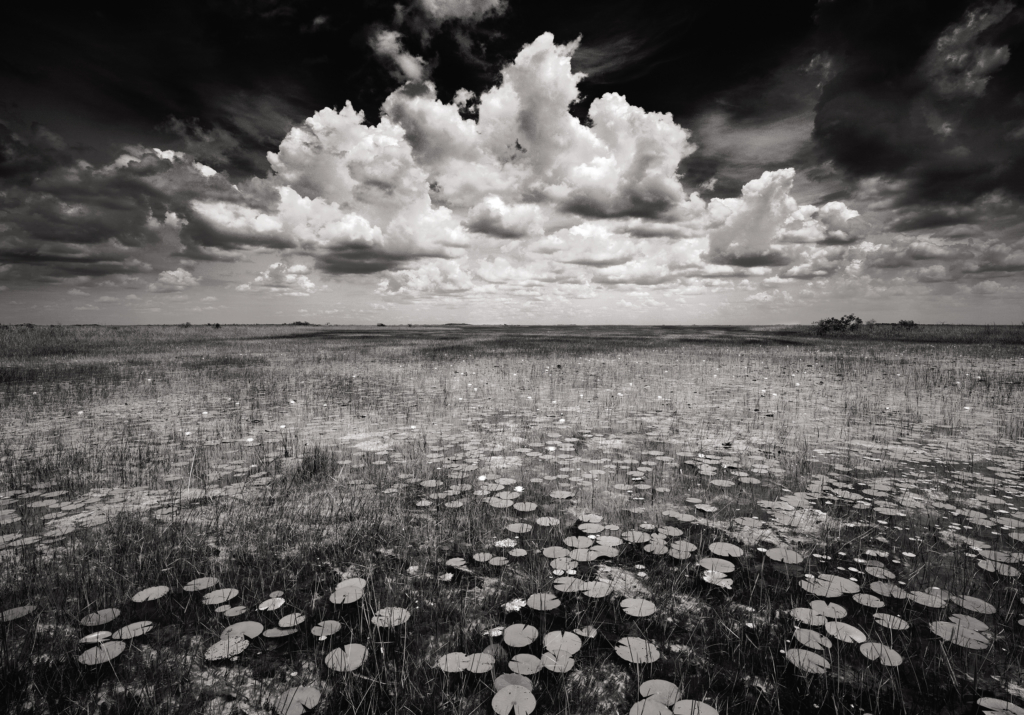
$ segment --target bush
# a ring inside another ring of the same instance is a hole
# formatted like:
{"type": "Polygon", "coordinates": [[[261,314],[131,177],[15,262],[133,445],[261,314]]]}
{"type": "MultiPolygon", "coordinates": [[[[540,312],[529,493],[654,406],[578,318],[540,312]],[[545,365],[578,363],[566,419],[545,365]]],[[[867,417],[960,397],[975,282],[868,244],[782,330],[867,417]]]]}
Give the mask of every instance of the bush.
{"type": "Polygon", "coordinates": [[[915,321],[911,320],[899,320],[898,325],[901,328],[907,329],[911,329],[916,327],[915,321]]]}
{"type": "Polygon", "coordinates": [[[304,454],[293,478],[294,481],[303,482],[318,481],[333,477],[339,467],[337,453],[333,450],[316,445],[311,452],[307,450],[304,454]]]}
{"type": "Polygon", "coordinates": [[[838,318],[832,317],[821,320],[816,324],[817,328],[817,334],[822,335],[833,333],[845,333],[859,330],[863,324],[863,320],[853,314],[849,314],[838,318]]]}

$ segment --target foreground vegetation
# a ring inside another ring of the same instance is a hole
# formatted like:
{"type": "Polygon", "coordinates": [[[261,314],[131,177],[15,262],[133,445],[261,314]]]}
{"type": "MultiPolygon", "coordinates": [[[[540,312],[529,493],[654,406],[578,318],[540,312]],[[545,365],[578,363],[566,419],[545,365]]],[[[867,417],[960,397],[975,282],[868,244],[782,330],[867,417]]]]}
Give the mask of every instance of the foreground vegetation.
{"type": "Polygon", "coordinates": [[[1024,405],[1023,327],[875,326],[823,338],[806,328],[414,328],[247,327],[21,328],[0,332],[0,706],[5,712],[146,713],[378,712],[415,713],[528,712],[565,713],[690,712],[1008,712],[1023,699],[1020,554],[1024,405]]]}

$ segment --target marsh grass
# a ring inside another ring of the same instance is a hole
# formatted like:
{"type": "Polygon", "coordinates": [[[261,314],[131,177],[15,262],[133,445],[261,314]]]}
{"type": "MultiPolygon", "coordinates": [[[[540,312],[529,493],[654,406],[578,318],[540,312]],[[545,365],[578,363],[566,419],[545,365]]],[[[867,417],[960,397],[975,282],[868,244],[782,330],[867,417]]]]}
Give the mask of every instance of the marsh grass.
{"type": "MultiPolygon", "coordinates": [[[[32,603],[34,613],[0,625],[0,708],[9,712],[267,712],[287,687],[312,684],[324,693],[319,712],[465,713],[490,711],[492,675],[442,674],[434,665],[446,652],[478,653],[502,640],[487,631],[523,621],[545,632],[595,627],[569,672],[532,675],[538,713],[626,713],[648,678],[663,678],[724,713],[827,712],[935,712],[969,707],[982,694],[1011,698],[1022,692],[1019,577],[981,570],[976,553],[989,548],[1017,554],[1022,502],[1022,329],[918,326],[912,331],[867,326],[855,337],[818,338],[801,329],[639,328],[341,330],[317,327],[6,328],[0,346],[0,610],[32,603]],[[867,591],[866,561],[883,562],[909,590],[933,587],[982,598],[997,610],[982,617],[994,635],[990,648],[972,652],[934,637],[927,624],[959,610],[886,597],[884,610],[912,624],[903,633],[877,627],[869,610],[842,596],[848,623],[904,656],[897,669],[867,661],[851,644],[833,642],[826,675],[801,674],[780,652],[794,646],[791,611],[814,598],[799,587],[804,572],[853,575],[867,591]],[[680,561],[625,541],[614,558],[578,563],[578,578],[615,580],[618,592],[602,599],[566,592],[554,611],[508,610],[506,604],[552,590],[556,573],[539,551],[582,533],[584,514],[599,514],[608,536],[665,527],[697,547],[696,556],[680,561]],[[109,630],[143,619],[158,625],[108,665],[91,668],[78,664],[83,615],[112,606],[123,610],[109,630]],[[258,620],[266,629],[296,611],[307,618],[294,635],[260,638],[228,665],[206,663],[202,655],[231,621],[258,620]],[[741,545],[730,590],[707,583],[697,562],[717,540],[741,545]],[[247,612],[230,619],[181,587],[208,574],[234,590],[247,612]],[[614,644],[626,635],[656,643],[662,657],[648,665],[629,664],[614,655],[614,644]],[[368,646],[368,660],[354,672],[336,673],[323,666],[327,652],[350,642],[368,646]],[[368,582],[362,599],[340,607],[328,599],[336,583],[355,576],[368,582]],[[784,572],[759,550],[779,542],[800,551],[806,561],[784,572]],[[410,621],[391,630],[370,625],[372,615],[385,606],[406,608],[410,621]],[[618,604],[625,595],[642,595],[658,607],[648,618],[628,617],[618,604]],[[507,554],[509,537],[527,554],[499,567],[476,561],[475,553],[507,554]],[[171,587],[157,602],[133,603],[132,595],[154,584],[171,587]],[[338,620],[342,629],[322,642],[309,629],[324,619],[338,620]],[[287,605],[269,613],[255,608],[275,591],[287,605]],[[496,508],[484,500],[518,487],[517,496],[496,508]],[[739,529],[735,520],[753,516],[765,527],[739,529]],[[514,521],[533,525],[525,534],[506,530],[514,521]],[[465,558],[465,570],[444,566],[451,558],[465,558]],[[512,502],[537,504],[518,512],[512,502]]],[[[541,641],[507,653],[543,654],[541,641]]]]}

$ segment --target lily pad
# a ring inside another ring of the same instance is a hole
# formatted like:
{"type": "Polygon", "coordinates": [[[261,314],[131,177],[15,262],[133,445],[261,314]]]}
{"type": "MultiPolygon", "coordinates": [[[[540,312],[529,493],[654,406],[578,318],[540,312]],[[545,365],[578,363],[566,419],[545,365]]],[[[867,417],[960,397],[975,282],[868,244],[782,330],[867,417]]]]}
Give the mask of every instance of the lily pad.
{"type": "Polygon", "coordinates": [[[114,640],[129,640],[147,634],[153,630],[155,624],[151,621],[138,621],[127,625],[114,632],[111,637],[114,640]]]}
{"type": "Polygon", "coordinates": [[[561,602],[554,594],[548,593],[538,593],[528,596],[526,606],[534,610],[543,611],[552,610],[560,606],[561,602]]]}
{"type": "Polygon", "coordinates": [[[812,651],[804,649],[794,648],[786,651],[786,656],[787,660],[800,670],[813,674],[821,674],[830,669],[830,665],[829,661],[820,655],[812,651]]]}
{"type": "Polygon", "coordinates": [[[534,675],[542,669],[542,664],[540,659],[531,654],[522,653],[515,656],[509,661],[508,666],[511,671],[525,676],[534,675]]]}
{"type": "Polygon", "coordinates": [[[122,641],[116,640],[102,643],[88,649],[79,655],[77,659],[80,663],[90,666],[95,666],[107,663],[113,660],[123,653],[127,645],[122,641]]]}
{"type": "Polygon", "coordinates": [[[706,702],[687,699],[678,701],[674,705],[672,711],[674,715],[719,715],[718,710],[706,702]]]}
{"type": "Polygon", "coordinates": [[[902,656],[892,648],[883,644],[874,642],[864,642],[859,647],[860,652],[869,660],[876,660],[886,667],[896,667],[902,664],[903,660],[902,656]]]}
{"type": "Polygon", "coordinates": [[[580,651],[582,647],[582,640],[579,636],[572,632],[566,631],[553,631],[546,634],[543,640],[543,645],[546,650],[556,654],[565,653],[569,655],[574,655],[580,651]]]}
{"type": "Polygon", "coordinates": [[[319,690],[308,685],[290,688],[282,693],[274,703],[274,709],[277,715],[302,715],[318,705],[322,696],[319,690]]]}
{"type": "Polygon", "coordinates": [[[534,626],[521,623],[517,623],[506,627],[502,635],[504,642],[511,647],[516,648],[521,648],[526,647],[533,643],[539,637],[539,632],[534,626]]]}
{"type": "Polygon", "coordinates": [[[218,583],[218,579],[214,577],[202,577],[191,580],[182,588],[186,592],[198,592],[210,589],[218,583]]]}
{"type": "Polygon", "coordinates": [[[355,670],[362,666],[366,659],[367,655],[367,649],[364,645],[356,643],[350,643],[341,648],[336,648],[329,652],[325,659],[325,664],[329,669],[340,672],[350,672],[355,670]]]}
{"type": "Polygon", "coordinates": [[[671,706],[680,699],[680,690],[676,685],[668,681],[660,679],[651,679],[642,683],[639,688],[639,693],[641,697],[659,702],[667,706],[671,706]]]}
{"type": "Polygon", "coordinates": [[[207,649],[205,653],[205,660],[214,662],[235,657],[244,651],[249,647],[250,640],[242,635],[235,635],[221,639],[207,649]]]}
{"type": "Polygon", "coordinates": [[[264,627],[261,623],[254,621],[242,621],[228,626],[224,629],[220,635],[221,639],[227,639],[237,636],[242,636],[251,640],[260,636],[264,631],[264,627]]]}
{"type": "Polygon", "coordinates": [[[635,617],[647,617],[654,614],[657,610],[657,606],[652,602],[648,600],[640,598],[626,598],[620,604],[620,606],[626,614],[635,617]]]}
{"type": "Polygon", "coordinates": [[[386,628],[393,628],[404,624],[410,619],[411,615],[409,611],[400,607],[386,607],[378,610],[370,621],[376,626],[386,628]]]}
{"type": "Polygon", "coordinates": [[[114,608],[107,608],[89,614],[82,618],[80,624],[86,627],[95,627],[107,624],[119,617],[121,613],[120,609],[114,608]]]}
{"type": "Polygon", "coordinates": [[[654,644],[642,638],[636,637],[623,637],[617,643],[615,649],[616,654],[621,658],[631,663],[643,664],[655,662],[660,658],[660,653],[654,644]]]}
{"type": "Polygon", "coordinates": [[[131,600],[136,603],[140,603],[158,600],[167,594],[170,590],[168,586],[153,586],[138,592],[132,596],[131,600]]]}
{"type": "Polygon", "coordinates": [[[840,641],[848,643],[864,643],[867,639],[865,634],[853,625],[845,623],[841,621],[827,621],[824,627],[827,633],[840,641]]]}
{"type": "Polygon", "coordinates": [[[213,606],[220,605],[229,601],[236,597],[239,593],[238,589],[230,588],[224,588],[212,591],[206,594],[203,599],[203,604],[213,606]]]}
{"type": "Polygon", "coordinates": [[[491,704],[493,709],[497,715],[530,715],[536,707],[536,700],[530,689],[519,685],[507,685],[496,692],[492,699],[491,704]]]}

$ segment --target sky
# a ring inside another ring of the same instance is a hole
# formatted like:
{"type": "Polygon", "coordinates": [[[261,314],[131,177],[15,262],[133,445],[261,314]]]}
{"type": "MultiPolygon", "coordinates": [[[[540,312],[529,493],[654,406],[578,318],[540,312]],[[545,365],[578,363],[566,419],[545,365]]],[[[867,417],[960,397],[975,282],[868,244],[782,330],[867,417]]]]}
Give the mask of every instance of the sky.
{"type": "Polygon", "coordinates": [[[204,323],[751,324],[805,323],[849,313],[880,322],[1017,323],[1024,321],[1024,10],[1007,0],[790,0],[780,3],[715,0],[401,0],[397,2],[298,0],[180,0],[132,6],[100,0],[72,8],[44,0],[7,7],[0,29],[0,323],[204,323]]]}

